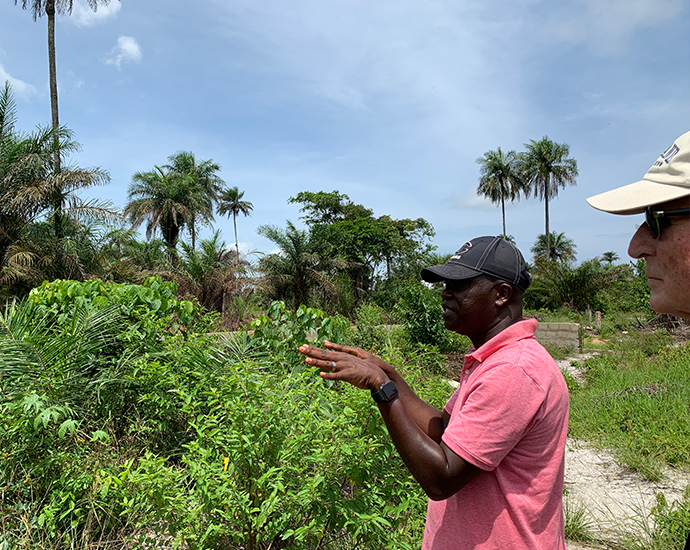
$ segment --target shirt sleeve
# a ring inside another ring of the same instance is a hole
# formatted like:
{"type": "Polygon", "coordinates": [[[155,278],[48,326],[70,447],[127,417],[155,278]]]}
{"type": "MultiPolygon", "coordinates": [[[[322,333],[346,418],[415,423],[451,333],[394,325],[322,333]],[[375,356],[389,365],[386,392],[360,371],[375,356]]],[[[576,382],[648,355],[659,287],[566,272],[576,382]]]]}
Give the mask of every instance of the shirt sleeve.
{"type": "Polygon", "coordinates": [[[525,435],[538,415],[544,401],[545,394],[543,390],[518,364],[500,364],[494,366],[475,380],[469,378],[467,392],[454,402],[448,425],[442,437],[443,442],[454,452],[468,462],[486,471],[492,471],[525,435]]]}

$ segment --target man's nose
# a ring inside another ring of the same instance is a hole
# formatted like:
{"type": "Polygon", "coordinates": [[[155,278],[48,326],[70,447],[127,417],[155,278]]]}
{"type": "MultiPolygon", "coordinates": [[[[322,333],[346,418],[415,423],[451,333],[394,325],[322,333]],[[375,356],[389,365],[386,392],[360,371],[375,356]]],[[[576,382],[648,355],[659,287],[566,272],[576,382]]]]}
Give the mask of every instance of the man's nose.
{"type": "Polygon", "coordinates": [[[654,239],[648,226],[645,221],[637,230],[633,236],[629,244],[628,251],[629,256],[636,259],[655,254],[656,240],[654,239]]]}

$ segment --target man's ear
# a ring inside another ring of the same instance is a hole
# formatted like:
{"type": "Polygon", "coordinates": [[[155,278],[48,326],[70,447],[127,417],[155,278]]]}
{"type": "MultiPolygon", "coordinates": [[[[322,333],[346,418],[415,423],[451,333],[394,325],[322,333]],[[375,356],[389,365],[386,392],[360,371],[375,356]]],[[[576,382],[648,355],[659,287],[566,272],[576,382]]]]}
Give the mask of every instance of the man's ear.
{"type": "Polygon", "coordinates": [[[495,287],[495,303],[497,307],[501,307],[509,303],[513,295],[513,286],[506,282],[499,282],[495,287]]]}

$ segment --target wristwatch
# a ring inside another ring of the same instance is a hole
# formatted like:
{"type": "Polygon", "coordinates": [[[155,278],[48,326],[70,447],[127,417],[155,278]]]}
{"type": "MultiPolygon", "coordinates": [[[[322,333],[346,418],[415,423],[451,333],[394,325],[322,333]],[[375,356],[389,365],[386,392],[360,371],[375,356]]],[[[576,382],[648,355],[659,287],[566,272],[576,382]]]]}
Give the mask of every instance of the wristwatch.
{"type": "Polygon", "coordinates": [[[398,397],[398,392],[397,388],[395,384],[391,379],[381,385],[378,391],[371,390],[371,394],[373,399],[378,403],[385,402],[389,402],[393,400],[398,397]]]}

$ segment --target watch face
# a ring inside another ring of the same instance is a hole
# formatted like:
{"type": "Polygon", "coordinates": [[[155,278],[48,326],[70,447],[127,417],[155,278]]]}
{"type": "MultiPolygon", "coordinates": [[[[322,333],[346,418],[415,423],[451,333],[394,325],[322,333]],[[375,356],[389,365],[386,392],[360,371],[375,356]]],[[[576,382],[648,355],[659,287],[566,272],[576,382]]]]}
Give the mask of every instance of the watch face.
{"type": "Polygon", "coordinates": [[[389,381],[383,384],[380,389],[376,392],[372,392],[372,396],[376,402],[386,402],[390,401],[396,397],[398,393],[397,387],[393,381],[389,379],[389,381]]]}

